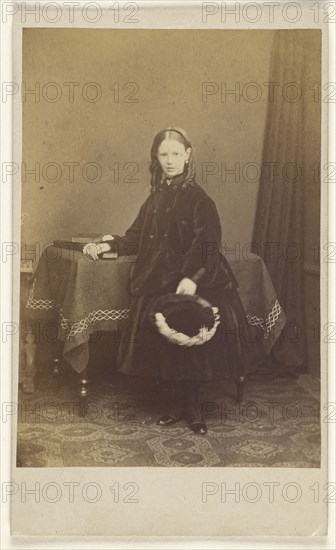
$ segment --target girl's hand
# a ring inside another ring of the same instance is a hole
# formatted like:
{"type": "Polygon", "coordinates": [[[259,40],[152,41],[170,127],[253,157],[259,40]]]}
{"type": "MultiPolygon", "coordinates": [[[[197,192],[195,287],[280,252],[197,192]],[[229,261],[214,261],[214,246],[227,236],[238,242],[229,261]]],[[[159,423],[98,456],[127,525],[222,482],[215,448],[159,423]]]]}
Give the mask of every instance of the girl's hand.
{"type": "Polygon", "coordinates": [[[193,295],[196,293],[197,285],[195,282],[188,278],[183,278],[180,282],[177,288],[176,293],[177,294],[186,294],[193,295]]]}
{"type": "Polygon", "coordinates": [[[94,260],[98,260],[99,256],[98,255],[108,251],[110,250],[110,246],[106,243],[99,243],[101,244],[95,243],[89,243],[84,246],[83,251],[84,254],[90,257],[94,260]]]}

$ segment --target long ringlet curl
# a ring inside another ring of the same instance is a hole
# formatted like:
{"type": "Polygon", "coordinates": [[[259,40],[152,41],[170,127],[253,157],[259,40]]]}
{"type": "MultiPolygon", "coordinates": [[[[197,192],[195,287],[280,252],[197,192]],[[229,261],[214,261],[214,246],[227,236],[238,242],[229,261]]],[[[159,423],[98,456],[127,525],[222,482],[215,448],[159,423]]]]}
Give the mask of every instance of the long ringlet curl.
{"type": "Polygon", "coordinates": [[[191,142],[185,131],[181,128],[173,127],[162,129],[155,137],[151,149],[151,162],[150,167],[152,192],[156,191],[162,183],[163,179],[163,173],[157,155],[160,144],[167,139],[173,139],[184,145],[185,149],[189,148],[191,149],[188,161],[185,166],[184,172],[185,178],[181,187],[184,188],[194,185],[196,171],[195,167],[194,152],[191,142]]]}

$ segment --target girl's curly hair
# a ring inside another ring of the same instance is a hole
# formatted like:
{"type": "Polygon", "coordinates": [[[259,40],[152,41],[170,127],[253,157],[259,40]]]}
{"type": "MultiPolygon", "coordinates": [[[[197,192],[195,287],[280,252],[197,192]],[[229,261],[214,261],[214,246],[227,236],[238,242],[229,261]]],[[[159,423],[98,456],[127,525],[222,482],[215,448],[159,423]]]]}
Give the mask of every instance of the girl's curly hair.
{"type": "Polygon", "coordinates": [[[164,140],[169,139],[175,140],[184,145],[185,149],[189,148],[191,149],[188,161],[184,169],[185,179],[181,187],[187,188],[186,187],[194,184],[195,176],[196,172],[193,148],[190,140],[186,133],[182,128],[174,127],[170,127],[162,130],[155,136],[151,149],[151,162],[150,167],[152,192],[158,189],[162,182],[163,177],[163,173],[159,162],[157,156],[159,146],[164,140]]]}

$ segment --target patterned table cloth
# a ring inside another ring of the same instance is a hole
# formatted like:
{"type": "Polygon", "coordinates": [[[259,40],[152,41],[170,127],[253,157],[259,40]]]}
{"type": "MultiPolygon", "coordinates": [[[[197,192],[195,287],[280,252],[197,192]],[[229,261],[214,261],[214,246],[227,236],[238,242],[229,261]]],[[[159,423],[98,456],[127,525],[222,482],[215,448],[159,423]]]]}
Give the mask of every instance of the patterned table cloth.
{"type": "MultiPolygon", "coordinates": [[[[122,256],[115,260],[105,259],[94,261],[80,252],[51,245],[44,250],[37,266],[26,306],[27,316],[32,320],[56,320],[58,328],[58,339],[64,342],[63,356],[77,372],[83,371],[89,362],[89,336],[98,331],[121,331],[127,322],[128,310],[131,297],[129,285],[129,279],[132,266],[137,258],[133,256],[122,256]]],[[[256,333],[262,340],[265,353],[268,355],[286,323],[286,317],[277,298],[275,291],[264,263],[260,257],[250,254],[249,259],[236,262],[228,260],[239,285],[238,292],[245,310],[249,325],[256,327],[256,333]]]]}

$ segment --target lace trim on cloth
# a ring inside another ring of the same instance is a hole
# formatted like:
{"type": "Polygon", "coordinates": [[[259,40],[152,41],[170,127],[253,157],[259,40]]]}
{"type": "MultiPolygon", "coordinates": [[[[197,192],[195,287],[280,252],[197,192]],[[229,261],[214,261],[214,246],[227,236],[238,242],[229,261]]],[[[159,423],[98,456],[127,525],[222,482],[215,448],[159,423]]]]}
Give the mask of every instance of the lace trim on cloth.
{"type": "Polygon", "coordinates": [[[67,340],[71,337],[88,329],[89,326],[97,321],[108,320],[116,321],[117,320],[126,319],[129,313],[129,309],[117,310],[97,310],[89,313],[86,317],[75,323],[71,323],[69,319],[66,319],[63,315],[61,308],[58,308],[61,319],[61,327],[66,330],[70,330],[67,335],[67,340]]]}
{"type": "Polygon", "coordinates": [[[36,282],[36,278],[34,278],[32,286],[29,293],[28,299],[26,304],[26,308],[37,310],[42,309],[48,310],[51,309],[55,309],[55,304],[54,300],[41,300],[43,299],[36,300],[34,297],[34,293],[36,282]]]}
{"type": "MultiPolygon", "coordinates": [[[[61,307],[52,300],[34,299],[34,293],[36,282],[35,278],[28,297],[26,308],[36,310],[49,310],[53,309],[57,311],[61,320],[61,327],[65,330],[69,330],[67,339],[85,330],[96,321],[109,320],[115,321],[128,318],[129,309],[114,310],[97,310],[89,313],[86,317],[75,323],[71,323],[69,319],[65,318],[61,307]]],[[[268,339],[271,331],[282,311],[282,309],[277,298],[272,309],[266,318],[259,317],[251,315],[246,315],[249,326],[258,326],[264,331],[264,339],[268,339]]]]}
{"type": "Polygon", "coordinates": [[[248,323],[250,325],[257,326],[261,327],[264,332],[264,338],[267,339],[273,326],[274,326],[281,313],[282,309],[277,299],[276,299],[275,303],[272,309],[265,319],[257,316],[247,315],[248,323]]]}
{"type": "Polygon", "coordinates": [[[57,311],[59,315],[61,328],[68,331],[66,339],[68,339],[81,332],[88,329],[90,325],[91,325],[97,321],[108,320],[116,321],[117,320],[126,319],[129,313],[129,309],[114,310],[96,310],[91,312],[84,318],[77,322],[73,323],[63,315],[63,310],[59,304],[55,304],[54,300],[37,300],[34,298],[34,294],[36,279],[34,279],[32,287],[30,291],[26,306],[26,308],[36,310],[48,310],[52,309],[57,311]]]}

